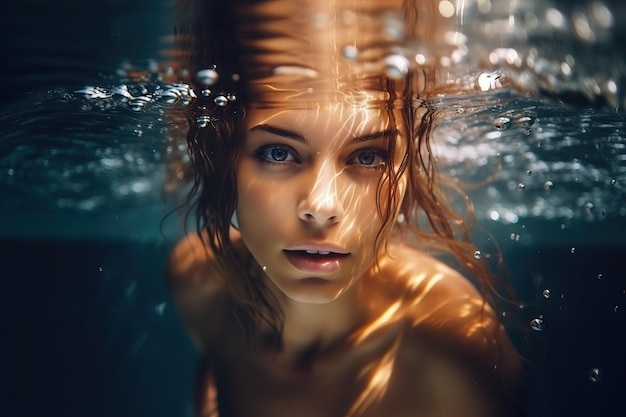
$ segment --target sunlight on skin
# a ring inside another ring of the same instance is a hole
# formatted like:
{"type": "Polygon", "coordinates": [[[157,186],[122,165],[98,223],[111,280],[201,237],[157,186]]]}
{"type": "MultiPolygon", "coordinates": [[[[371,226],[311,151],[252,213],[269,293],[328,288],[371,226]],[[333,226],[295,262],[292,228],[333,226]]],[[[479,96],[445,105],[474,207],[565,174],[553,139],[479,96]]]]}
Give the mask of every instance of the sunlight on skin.
{"type": "Polygon", "coordinates": [[[362,413],[373,404],[381,400],[385,393],[393,371],[396,355],[400,345],[400,340],[396,339],[392,346],[383,356],[378,363],[374,363],[370,365],[370,369],[365,369],[360,376],[365,377],[369,379],[365,388],[360,395],[351,408],[346,417],[357,415],[362,413]]]}
{"type": "Polygon", "coordinates": [[[361,343],[376,331],[402,318],[404,314],[398,314],[402,305],[402,300],[398,300],[398,301],[389,306],[381,315],[363,328],[359,329],[354,345],[361,343]]]}
{"type": "MultiPolygon", "coordinates": [[[[238,164],[237,173],[239,195],[237,217],[244,241],[259,264],[266,267],[265,272],[280,289],[279,297],[284,293],[303,301],[296,293],[291,294],[285,285],[291,285],[293,290],[308,291],[306,286],[298,286],[284,274],[294,274],[293,267],[277,258],[283,250],[300,246],[306,241],[332,244],[352,254],[349,260],[356,259],[348,270],[343,270],[325,286],[319,286],[319,302],[327,302],[335,299],[350,289],[370,267],[376,256],[374,242],[382,225],[376,202],[377,189],[385,164],[380,154],[387,152],[388,136],[400,130],[390,126],[388,111],[357,108],[340,103],[329,105],[322,101],[319,109],[299,110],[251,109],[247,119],[248,132],[238,164]],[[287,153],[286,160],[271,164],[258,161],[258,151],[269,145],[287,153]],[[270,254],[264,240],[271,235],[280,235],[282,246],[270,254]],[[363,152],[374,154],[376,167],[362,166],[358,159],[363,152]],[[259,216],[267,220],[264,225],[257,224],[259,216]]],[[[404,135],[400,134],[396,153],[400,154],[404,135]]],[[[381,201],[383,211],[388,203],[381,201]]]]}

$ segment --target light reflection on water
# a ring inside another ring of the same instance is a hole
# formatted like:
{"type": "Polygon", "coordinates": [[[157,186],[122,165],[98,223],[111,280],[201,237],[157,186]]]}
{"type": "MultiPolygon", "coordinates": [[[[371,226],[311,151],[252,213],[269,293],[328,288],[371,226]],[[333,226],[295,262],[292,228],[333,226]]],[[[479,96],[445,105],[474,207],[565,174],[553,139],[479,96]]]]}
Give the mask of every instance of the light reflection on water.
{"type": "MultiPolygon", "coordinates": [[[[624,54],[615,53],[626,32],[620,29],[622,6],[595,2],[564,5],[481,1],[444,4],[442,14],[455,9],[456,28],[441,40],[449,54],[440,54],[444,47],[403,45],[402,54],[411,58],[411,67],[438,59],[438,83],[453,86],[454,93],[433,98],[446,119],[436,133],[442,170],[467,183],[480,183],[500,169],[492,181],[474,193],[478,217],[511,224],[525,218],[601,220],[606,217],[625,216],[623,186],[626,181],[624,114],[622,110],[624,54]],[[597,109],[563,106],[542,97],[601,106],[597,109]]],[[[31,89],[1,114],[0,186],[6,198],[1,205],[6,210],[17,210],[25,206],[47,211],[61,209],[83,212],[141,208],[147,204],[158,206],[164,181],[163,158],[163,138],[167,135],[164,114],[170,107],[192,104],[196,93],[184,82],[184,75],[152,60],[138,66],[122,64],[94,85],[88,76],[80,89],[61,83],[45,90],[31,89]]],[[[136,29],[128,29],[128,16],[109,19],[109,41],[96,37],[102,45],[118,44],[124,32],[134,34],[136,29]]],[[[155,26],[153,32],[171,40],[166,31],[167,25],[155,26]]],[[[61,72],[64,60],[56,60],[52,76],[61,72]]],[[[28,64],[36,65],[36,56],[29,58],[28,64]]],[[[54,43],[54,47],[62,49],[67,45],[54,43]]]]}

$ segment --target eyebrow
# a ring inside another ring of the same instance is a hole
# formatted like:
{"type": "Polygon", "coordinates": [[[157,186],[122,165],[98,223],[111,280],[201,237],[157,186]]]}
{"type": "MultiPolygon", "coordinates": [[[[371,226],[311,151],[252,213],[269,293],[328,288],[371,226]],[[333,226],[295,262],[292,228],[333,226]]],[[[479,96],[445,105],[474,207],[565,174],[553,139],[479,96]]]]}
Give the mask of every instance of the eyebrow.
{"type": "Polygon", "coordinates": [[[260,130],[267,132],[271,134],[283,137],[294,140],[306,144],[310,143],[307,138],[295,132],[268,124],[261,124],[253,127],[249,130],[250,132],[260,130]]]}
{"type": "MultiPolygon", "coordinates": [[[[275,135],[294,140],[306,144],[310,141],[304,136],[295,132],[275,126],[267,124],[261,124],[253,127],[248,131],[262,130],[269,133],[275,135]]],[[[398,134],[398,130],[396,129],[390,128],[385,130],[354,137],[349,142],[350,145],[367,141],[380,139],[382,138],[394,136],[398,134]]]]}

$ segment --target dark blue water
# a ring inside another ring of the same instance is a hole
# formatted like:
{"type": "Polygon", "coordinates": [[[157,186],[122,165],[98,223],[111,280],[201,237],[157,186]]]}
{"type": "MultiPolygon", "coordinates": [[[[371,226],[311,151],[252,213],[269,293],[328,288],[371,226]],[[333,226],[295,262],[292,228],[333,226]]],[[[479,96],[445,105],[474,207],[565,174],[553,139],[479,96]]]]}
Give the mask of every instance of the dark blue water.
{"type": "MultiPolygon", "coordinates": [[[[168,126],[162,115],[166,105],[156,100],[139,112],[126,102],[88,98],[78,91],[88,86],[110,89],[126,84],[138,95],[142,88],[169,87],[155,78],[131,83],[124,75],[129,63],[147,71],[164,56],[172,26],[171,2],[149,0],[51,3],[40,0],[5,1],[0,14],[2,68],[0,74],[0,402],[0,416],[189,416],[195,353],[174,310],[163,281],[163,269],[169,249],[182,230],[174,218],[159,226],[166,209],[161,193],[165,178],[163,155],[168,126]]],[[[626,276],[623,265],[626,248],[626,128],[623,109],[574,95],[576,103],[555,101],[555,91],[527,94],[516,89],[439,98],[439,105],[452,115],[439,129],[442,170],[469,182],[479,182],[500,167],[499,175],[485,186],[472,192],[481,226],[492,233],[501,246],[510,279],[524,308],[506,308],[513,340],[527,361],[530,416],[626,416],[625,382],[626,276]],[[494,126],[503,116],[510,121],[505,129],[494,126]],[[534,319],[543,320],[539,331],[530,326],[534,319]]],[[[619,57],[604,45],[584,51],[573,41],[557,54],[573,54],[583,72],[593,68],[593,53],[615,65],[601,75],[620,81],[623,77],[619,57]]],[[[487,253],[494,241],[478,238],[479,247],[487,253]]],[[[562,2],[561,7],[587,7],[585,2],[562,2]]],[[[537,39],[539,51],[549,49],[543,39],[537,39]]],[[[543,1],[536,10],[549,7],[543,1]]]]}
{"type": "Polygon", "coordinates": [[[144,243],[119,240],[14,239],[0,241],[0,335],[0,416],[183,416],[189,413],[195,355],[163,284],[163,267],[168,248],[164,243],[144,243]]]}

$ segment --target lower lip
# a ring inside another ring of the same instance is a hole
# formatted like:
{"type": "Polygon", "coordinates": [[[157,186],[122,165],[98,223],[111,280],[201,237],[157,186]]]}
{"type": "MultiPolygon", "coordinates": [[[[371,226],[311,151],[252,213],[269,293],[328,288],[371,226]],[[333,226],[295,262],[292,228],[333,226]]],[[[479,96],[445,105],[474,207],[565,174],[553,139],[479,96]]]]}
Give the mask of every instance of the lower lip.
{"type": "Polygon", "coordinates": [[[285,251],[285,255],[288,261],[298,270],[309,273],[324,274],[329,274],[339,269],[341,262],[347,257],[344,255],[312,256],[305,255],[300,252],[295,252],[285,251]]]}

